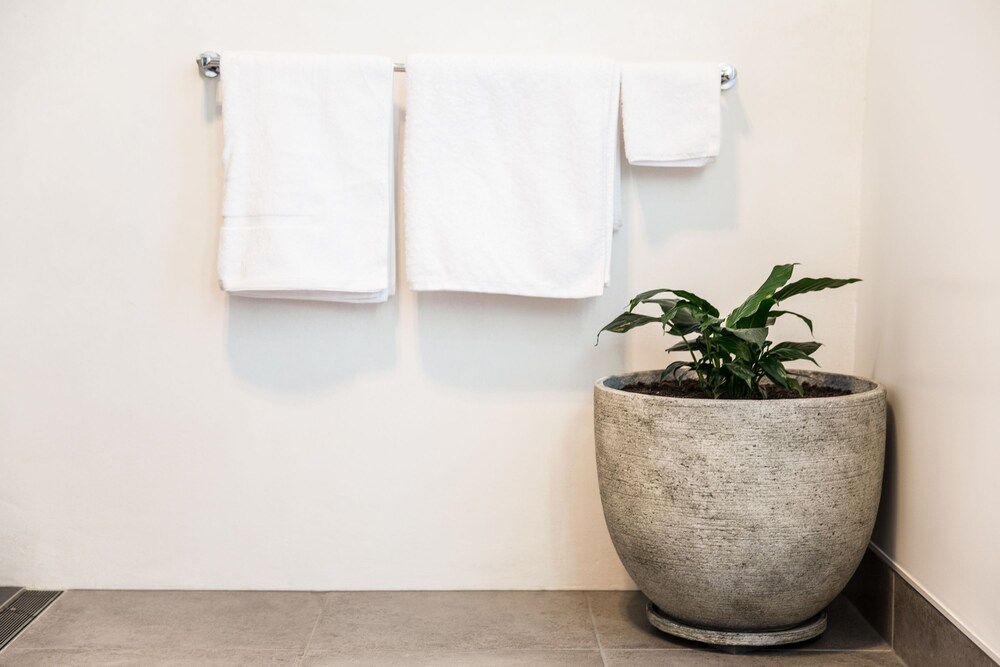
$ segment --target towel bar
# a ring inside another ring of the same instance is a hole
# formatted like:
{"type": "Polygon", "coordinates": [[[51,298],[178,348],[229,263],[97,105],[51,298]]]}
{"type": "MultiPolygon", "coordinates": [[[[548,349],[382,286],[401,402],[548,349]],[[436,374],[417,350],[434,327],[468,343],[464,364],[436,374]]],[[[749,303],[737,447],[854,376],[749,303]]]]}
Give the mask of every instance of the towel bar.
{"type": "MultiPolygon", "coordinates": [[[[202,52],[196,61],[202,76],[209,79],[218,77],[221,73],[220,60],[220,54],[216,52],[202,52]]],[[[735,85],[737,75],[736,68],[731,64],[719,64],[720,70],[721,89],[726,90],[735,85]]],[[[405,64],[401,63],[394,63],[394,72],[406,72],[405,64]]]]}

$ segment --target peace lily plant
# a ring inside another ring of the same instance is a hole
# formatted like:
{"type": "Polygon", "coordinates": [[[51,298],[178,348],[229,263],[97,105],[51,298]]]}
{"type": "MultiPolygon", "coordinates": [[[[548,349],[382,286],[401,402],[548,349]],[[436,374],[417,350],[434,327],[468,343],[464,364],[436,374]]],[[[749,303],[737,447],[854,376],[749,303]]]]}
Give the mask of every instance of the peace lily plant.
{"type": "Polygon", "coordinates": [[[811,319],[795,312],[779,308],[789,298],[805,293],[840,287],[860,280],[856,278],[802,278],[789,284],[796,264],[775,265],[763,284],[740,305],[723,319],[718,309],[705,299],[688,290],[662,288],[643,292],[632,299],[627,310],[603,328],[601,332],[625,333],[637,327],[655,323],[662,326],[664,333],[679,337],[681,341],[669,348],[667,352],[687,352],[692,359],[673,361],[661,373],[661,380],[672,379],[678,382],[693,375],[705,397],[717,399],[768,398],[768,380],[775,385],[805,395],[802,385],[784,366],[785,362],[804,360],[819,365],[811,355],[822,345],[817,341],[772,343],[768,338],[769,329],[778,318],[788,315],[798,318],[813,332],[811,319]],[[660,308],[658,316],[634,312],[642,304],[660,308]]]}

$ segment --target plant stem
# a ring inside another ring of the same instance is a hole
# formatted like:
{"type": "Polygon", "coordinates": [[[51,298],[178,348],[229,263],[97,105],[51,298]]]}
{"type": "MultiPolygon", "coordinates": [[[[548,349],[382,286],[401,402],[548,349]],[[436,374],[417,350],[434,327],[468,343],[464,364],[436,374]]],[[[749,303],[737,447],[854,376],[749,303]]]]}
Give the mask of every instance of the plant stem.
{"type": "MultiPolygon", "coordinates": [[[[710,368],[710,370],[718,370],[718,365],[712,351],[712,347],[710,341],[711,337],[707,330],[702,329],[702,338],[706,347],[705,356],[707,357],[710,368]]],[[[711,390],[712,398],[718,398],[720,394],[719,388],[717,380],[719,374],[713,371],[712,376],[716,381],[712,383],[711,390]]]]}
{"type": "Polygon", "coordinates": [[[686,337],[682,332],[680,335],[692,357],[693,365],[692,367],[696,373],[702,391],[706,393],[705,382],[699,367],[699,362],[695,355],[694,351],[686,337]]]}

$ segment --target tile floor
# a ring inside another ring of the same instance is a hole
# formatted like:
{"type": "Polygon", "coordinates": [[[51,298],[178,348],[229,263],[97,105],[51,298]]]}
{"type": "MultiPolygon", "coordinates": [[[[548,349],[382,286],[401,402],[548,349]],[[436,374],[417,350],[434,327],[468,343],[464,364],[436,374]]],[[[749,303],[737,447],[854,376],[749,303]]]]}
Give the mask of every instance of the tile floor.
{"type": "Polygon", "coordinates": [[[220,667],[234,665],[417,667],[623,667],[826,666],[856,665],[870,667],[902,665],[882,639],[842,597],[829,609],[829,630],[820,638],[779,651],[730,656],[656,633],[644,621],[644,598],[631,592],[343,592],[67,591],[0,654],[2,667],[72,667],[152,665],[220,667]]]}

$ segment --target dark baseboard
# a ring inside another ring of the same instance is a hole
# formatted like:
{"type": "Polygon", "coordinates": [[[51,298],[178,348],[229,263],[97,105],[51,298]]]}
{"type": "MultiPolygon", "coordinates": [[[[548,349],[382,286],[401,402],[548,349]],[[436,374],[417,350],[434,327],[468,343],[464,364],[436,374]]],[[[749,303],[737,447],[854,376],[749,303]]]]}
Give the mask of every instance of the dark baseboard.
{"type": "Polygon", "coordinates": [[[908,667],[999,667],[996,663],[957,627],[873,551],[868,549],[861,564],[843,593],[908,667]]]}

